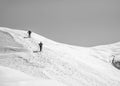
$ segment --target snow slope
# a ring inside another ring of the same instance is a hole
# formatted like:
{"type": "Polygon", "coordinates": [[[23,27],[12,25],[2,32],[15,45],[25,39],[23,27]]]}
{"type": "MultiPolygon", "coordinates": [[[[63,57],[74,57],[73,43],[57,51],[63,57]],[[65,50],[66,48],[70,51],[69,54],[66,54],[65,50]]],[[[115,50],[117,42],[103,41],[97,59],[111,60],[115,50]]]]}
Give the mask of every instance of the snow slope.
{"type": "Polygon", "coordinates": [[[32,77],[22,72],[18,71],[14,69],[9,68],[1,66],[0,67],[0,86],[66,86],[54,80],[39,79],[32,77]]]}
{"type": "MultiPolygon", "coordinates": [[[[13,70],[18,72],[14,74],[13,75],[20,78],[19,81],[23,80],[24,81],[28,80],[27,83],[30,86],[30,84],[34,83],[32,86],[39,86],[35,84],[39,82],[39,85],[43,82],[47,82],[48,84],[48,81],[52,82],[51,85],[47,85],[45,84],[41,86],[93,86],[119,86],[120,84],[120,71],[111,64],[112,59],[114,58],[119,61],[119,53],[120,43],[116,43],[107,45],[104,45],[92,47],[84,47],[74,46],[56,42],[39,35],[34,33],[32,33],[31,38],[23,38],[28,36],[27,31],[15,30],[1,27],[0,30],[0,65],[1,67],[5,67],[4,71],[6,71],[6,67],[9,68],[9,72],[13,70]],[[44,43],[43,44],[43,48],[42,52],[32,52],[34,51],[38,51],[39,49],[38,43],[40,42],[44,43]],[[118,56],[116,57],[112,56],[114,55],[118,56]],[[19,75],[20,73],[21,77],[21,79],[19,75]],[[29,81],[29,79],[33,82],[29,81]],[[18,73],[19,70],[19,74],[18,73]]],[[[9,85],[3,84],[4,79],[5,80],[7,72],[6,74],[5,72],[4,76],[0,75],[0,79],[2,84],[1,86],[11,86],[9,85]]],[[[22,84],[19,86],[27,86],[26,84],[22,84]]],[[[0,72],[4,69],[1,68],[0,72]]],[[[8,72],[8,75],[12,74],[8,72]]]]}

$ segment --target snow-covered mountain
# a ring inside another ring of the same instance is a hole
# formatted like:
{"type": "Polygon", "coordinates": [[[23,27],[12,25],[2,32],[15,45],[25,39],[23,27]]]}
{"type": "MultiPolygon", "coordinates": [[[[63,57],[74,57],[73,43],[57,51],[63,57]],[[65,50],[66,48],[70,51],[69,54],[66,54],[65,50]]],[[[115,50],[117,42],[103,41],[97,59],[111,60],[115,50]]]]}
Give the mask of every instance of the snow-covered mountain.
{"type": "Polygon", "coordinates": [[[117,43],[105,45],[90,47],[82,47],[70,45],[65,44],[56,42],[39,35],[32,32],[31,37],[32,38],[26,38],[28,35],[27,31],[8,29],[10,28],[5,28],[1,27],[0,30],[0,82],[0,86],[10,86],[11,82],[13,84],[11,86],[38,86],[38,81],[40,86],[120,86],[120,74],[119,65],[120,65],[119,61],[120,47],[120,43],[117,43]],[[43,51],[39,52],[39,45],[38,45],[41,41],[43,44],[42,50],[43,51]],[[16,81],[20,83],[15,84],[16,81]],[[50,84],[45,84],[45,83],[49,83],[50,84]]]}

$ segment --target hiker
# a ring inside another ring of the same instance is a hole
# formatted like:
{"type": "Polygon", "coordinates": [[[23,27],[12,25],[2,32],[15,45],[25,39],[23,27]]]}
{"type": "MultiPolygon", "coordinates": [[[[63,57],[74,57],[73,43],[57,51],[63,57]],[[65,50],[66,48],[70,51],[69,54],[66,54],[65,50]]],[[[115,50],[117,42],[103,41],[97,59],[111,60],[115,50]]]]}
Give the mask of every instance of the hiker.
{"type": "Polygon", "coordinates": [[[41,41],[39,44],[39,49],[41,50],[37,51],[32,51],[35,53],[41,52],[43,47],[43,43],[41,41]]]}
{"type": "Polygon", "coordinates": [[[26,38],[31,38],[31,34],[32,32],[30,30],[26,33],[28,33],[28,37],[23,37],[26,38]]]}
{"type": "Polygon", "coordinates": [[[43,43],[41,42],[39,43],[40,51],[41,52],[42,51],[43,43]]]}
{"type": "Polygon", "coordinates": [[[29,31],[28,32],[28,38],[31,38],[31,33],[33,32],[29,31]]]}

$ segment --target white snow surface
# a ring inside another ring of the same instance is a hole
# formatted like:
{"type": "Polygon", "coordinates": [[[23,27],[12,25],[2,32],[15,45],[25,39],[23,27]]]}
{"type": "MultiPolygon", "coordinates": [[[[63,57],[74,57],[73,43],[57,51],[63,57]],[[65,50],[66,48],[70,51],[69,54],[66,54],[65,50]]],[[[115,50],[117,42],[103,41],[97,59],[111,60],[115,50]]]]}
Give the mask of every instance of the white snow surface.
{"type": "Polygon", "coordinates": [[[28,36],[27,31],[18,30],[2,27],[0,29],[0,86],[120,86],[120,71],[111,64],[111,60],[114,58],[113,55],[117,55],[119,56],[115,58],[119,61],[120,47],[120,42],[116,43],[91,47],[82,47],[70,45],[65,44],[56,42],[46,38],[33,32],[32,31],[31,38],[23,38],[28,36]],[[32,52],[34,51],[38,51],[39,49],[38,43],[39,43],[42,42],[43,44],[43,48],[41,52],[32,52]]]}

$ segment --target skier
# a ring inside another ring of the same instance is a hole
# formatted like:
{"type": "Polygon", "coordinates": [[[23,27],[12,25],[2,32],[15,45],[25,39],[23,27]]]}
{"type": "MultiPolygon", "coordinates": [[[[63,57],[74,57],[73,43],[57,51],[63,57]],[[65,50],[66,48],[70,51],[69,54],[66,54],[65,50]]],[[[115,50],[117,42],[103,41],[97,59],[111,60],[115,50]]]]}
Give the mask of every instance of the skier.
{"type": "Polygon", "coordinates": [[[30,30],[26,33],[28,33],[28,37],[23,37],[26,38],[31,38],[31,34],[32,32],[30,30]]]}
{"type": "Polygon", "coordinates": [[[43,43],[41,42],[39,43],[40,51],[41,52],[42,51],[43,43]]]}

